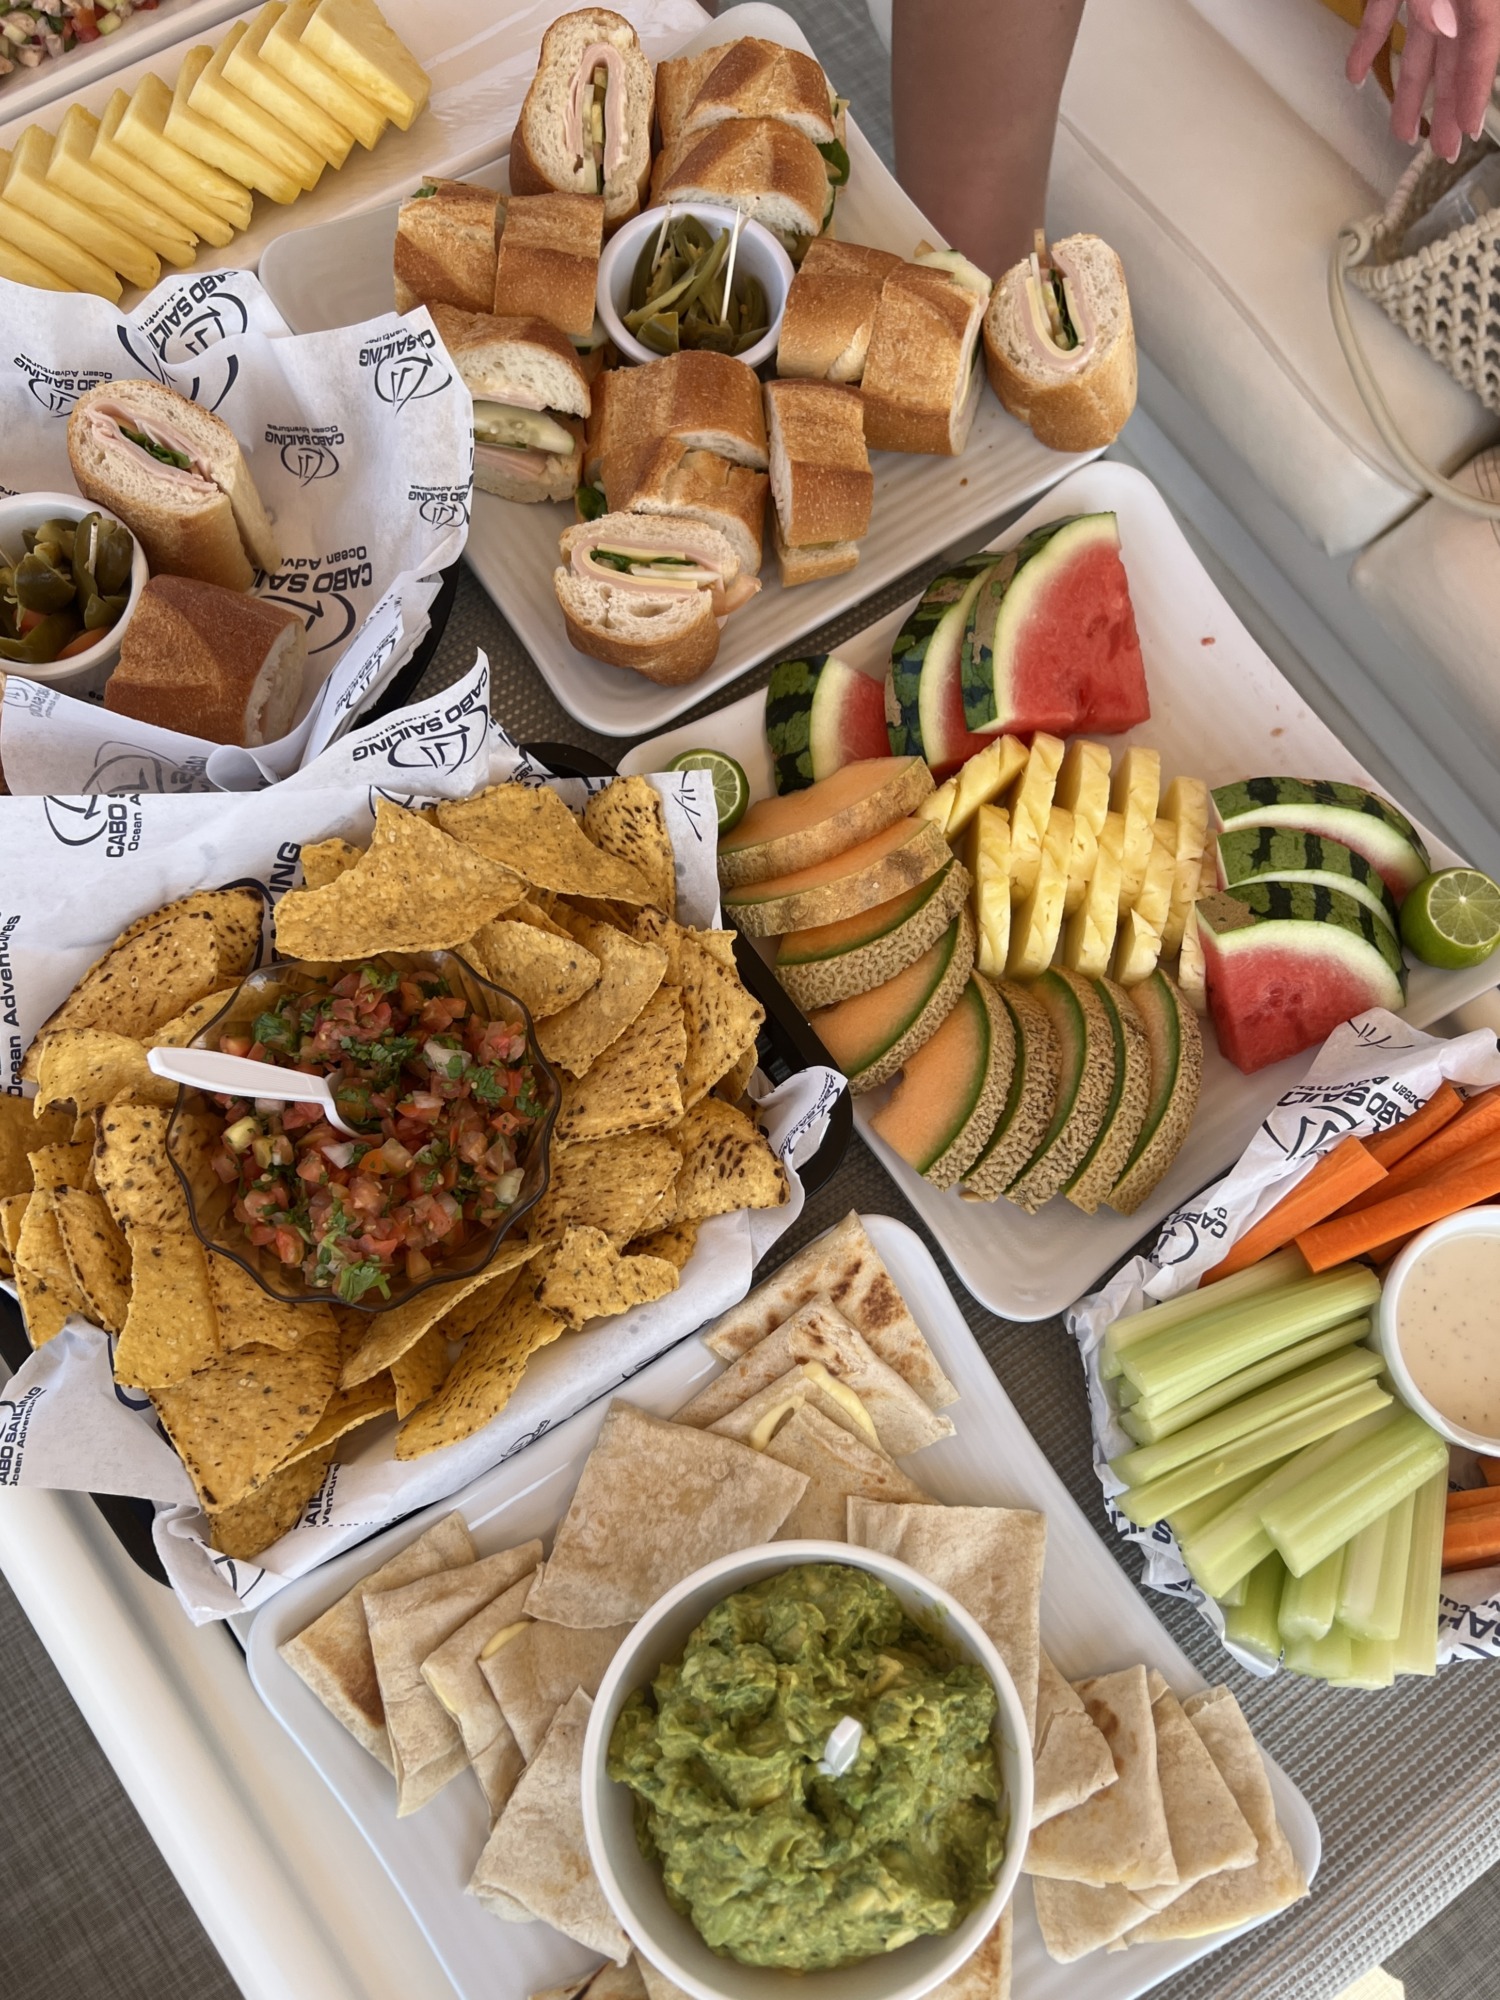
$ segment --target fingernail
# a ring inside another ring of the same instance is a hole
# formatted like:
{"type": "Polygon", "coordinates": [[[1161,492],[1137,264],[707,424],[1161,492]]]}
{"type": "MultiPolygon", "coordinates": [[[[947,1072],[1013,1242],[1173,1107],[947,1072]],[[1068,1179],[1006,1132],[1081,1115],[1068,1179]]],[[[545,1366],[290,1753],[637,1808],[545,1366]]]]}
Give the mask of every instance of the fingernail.
{"type": "Polygon", "coordinates": [[[1458,33],[1458,19],[1451,0],[1432,0],[1431,17],[1434,30],[1439,34],[1447,38],[1455,38],[1458,33]]]}

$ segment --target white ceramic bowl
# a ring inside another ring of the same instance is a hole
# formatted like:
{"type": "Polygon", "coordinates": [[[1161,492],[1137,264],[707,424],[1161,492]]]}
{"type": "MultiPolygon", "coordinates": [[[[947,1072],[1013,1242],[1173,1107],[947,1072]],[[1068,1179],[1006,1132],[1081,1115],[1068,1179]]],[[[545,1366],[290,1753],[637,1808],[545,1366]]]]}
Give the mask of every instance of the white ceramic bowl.
{"type": "MultiPolygon", "coordinates": [[[[630,219],[615,232],[604,248],[599,267],[597,301],[599,313],[616,347],[627,360],[642,364],[663,358],[635,338],[624,326],[634,272],[644,244],[660,232],[667,210],[655,207],[630,219]]],[[[776,353],[787,295],[794,275],[791,260],[778,240],[760,224],[749,218],[742,225],[735,267],[754,275],[764,287],[770,319],[766,337],[738,358],[754,369],[776,353]]],[[[691,216],[716,232],[732,230],[738,215],[735,209],[705,204],[673,204],[673,216],[691,216]]]]}
{"type": "Polygon", "coordinates": [[[1004,1662],[977,1623],[950,1595],[895,1559],[867,1549],[820,1541],[770,1543],[731,1555],[696,1572],[667,1594],[640,1619],[612,1661],[594,1703],[584,1744],[582,1813],[590,1856],[603,1892],[620,1924],[646,1957],[697,2000],[917,2000],[954,1972],[979,1946],[1013,1893],[1020,1873],[1031,1816],[1033,1778],[1030,1739],[1020,1702],[1004,1662]],[[895,1951],[836,1970],[795,1975],[718,1956],[667,1900],[658,1863],[643,1856],[635,1835],[632,1793],[607,1775],[607,1751],[614,1724],[631,1693],[650,1682],[664,1661],[680,1656],[687,1638],[713,1607],[734,1592],[788,1568],[810,1563],[836,1563],[870,1572],[887,1584],[908,1611],[929,1629],[941,1628],[957,1656],[981,1665],[995,1687],[999,1705],[995,1733],[1009,1811],[1006,1853],[990,1895],[947,1934],[917,1939],[895,1951]]]}
{"type": "MultiPolygon", "coordinates": [[[[37,683],[83,697],[99,692],[117,660],[124,632],[133,615],[150,572],[139,539],[135,539],[127,605],[114,625],[101,634],[97,643],[69,659],[45,666],[0,661],[0,668],[37,683]]],[[[118,518],[76,494],[33,492],[0,497],[0,549],[10,561],[23,554],[22,531],[54,518],[77,521],[94,511],[113,521],[118,518]]]]}
{"type": "Polygon", "coordinates": [[[1485,1455],[1500,1455],[1500,1439],[1468,1430],[1438,1408],[1419,1389],[1410,1372],[1400,1341],[1400,1304],[1409,1273],[1419,1258],[1435,1246],[1455,1238],[1479,1236],[1500,1240],[1500,1207],[1481,1206],[1456,1213],[1420,1232],[1393,1261],[1384,1281],[1375,1324],[1378,1344],[1399,1397],[1446,1440],[1485,1455]]]}

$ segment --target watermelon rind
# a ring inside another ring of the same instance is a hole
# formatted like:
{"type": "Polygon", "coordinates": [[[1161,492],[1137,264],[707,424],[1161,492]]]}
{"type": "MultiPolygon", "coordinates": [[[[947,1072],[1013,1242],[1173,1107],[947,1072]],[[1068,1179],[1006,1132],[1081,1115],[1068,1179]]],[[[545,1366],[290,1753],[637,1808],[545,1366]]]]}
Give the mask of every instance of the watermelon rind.
{"type": "Polygon", "coordinates": [[[912,906],[900,921],[870,935],[865,941],[844,946],[822,956],[783,959],[778,952],[775,970],[785,990],[804,1012],[833,1005],[878,986],[899,973],[928,950],[968,902],[972,879],[957,859],[910,894],[912,906]]]}
{"type": "Polygon", "coordinates": [[[765,729],[773,760],[775,789],[779,795],[803,789],[847,763],[889,754],[881,683],[834,655],[821,654],[781,661],[774,668],[766,690],[765,729]]]}
{"type": "MultiPolygon", "coordinates": [[[[922,1007],[906,1028],[866,1065],[845,1071],[852,1095],[867,1094],[894,1076],[913,1055],[926,1044],[959,1002],[972,970],[975,951],[975,935],[972,920],[965,909],[953,920],[939,978],[922,1007]]],[[[810,1024],[818,1033],[819,1023],[815,1013],[810,1024]]]]}
{"type": "Polygon", "coordinates": [[[966,1177],[965,1199],[995,1201],[1036,1153],[1052,1119],[1058,1093],[1059,1047],[1050,1016],[1027,989],[1015,982],[1000,981],[996,988],[1011,1014],[1016,1046],[1014,1069],[1006,1101],[991,1134],[966,1177]]]}
{"type": "Polygon", "coordinates": [[[1370,861],[1398,902],[1432,869],[1428,852],[1411,821],[1386,799],[1362,787],[1338,781],[1261,776],[1214,789],[1212,798],[1221,826],[1227,833],[1254,825],[1287,828],[1320,835],[1343,844],[1370,861]]]}
{"type": "Polygon", "coordinates": [[[962,725],[961,694],[956,678],[966,620],[980,581],[1001,560],[991,552],[982,552],[960,562],[930,583],[893,645],[886,690],[887,717],[891,747],[896,754],[921,754],[935,767],[946,769],[986,746],[961,729],[952,733],[942,718],[942,695],[951,677],[957,709],[957,722],[962,725]]]}
{"type": "Polygon", "coordinates": [[[1069,1201],[1087,1215],[1095,1213],[1114,1185],[1132,1151],[1144,1121],[1151,1094],[1152,1063],[1146,1030],[1128,992],[1103,976],[1095,981],[1095,989],[1110,1021],[1115,1065],[1114,1085],[1104,1123],[1082,1163],[1063,1191],[1069,1201]]]}
{"type": "Polygon", "coordinates": [[[1145,1119],[1121,1175],[1105,1199],[1119,1214],[1134,1214],[1160,1182],[1182,1148],[1196,1110],[1202,1077],[1202,1039],[1195,1014],[1171,980],[1159,969],[1130,993],[1146,1034],[1151,1060],[1151,1089],[1145,1119]]]}
{"type": "Polygon", "coordinates": [[[1232,891],[1224,892],[1243,904],[1259,922],[1299,922],[1342,930],[1376,950],[1404,994],[1405,964],[1400,944],[1379,918],[1344,892],[1313,885],[1257,880],[1238,883],[1232,891]]]}
{"type": "Polygon", "coordinates": [[[1217,843],[1219,884],[1227,889],[1254,878],[1305,883],[1346,893],[1385,921],[1394,936],[1398,934],[1399,914],[1395,901],[1377,869],[1365,857],[1343,843],[1298,829],[1264,826],[1246,826],[1220,836],[1217,843]]]}
{"type": "Polygon", "coordinates": [[[995,726],[996,712],[992,671],[995,635],[1005,602],[1032,563],[1053,540],[1081,520],[1097,518],[1113,522],[1113,515],[1097,517],[1068,517],[1033,530],[1007,554],[987,577],[969,612],[962,648],[961,679],[966,725],[974,733],[986,733],[995,726]]]}
{"type": "Polygon", "coordinates": [[[1087,1155],[1104,1122],[1115,1088],[1115,1050],[1109,1017],[1091,980],[1063,968],[1052,968],[1033,983],[1032,992],[1050,1014],[1060,1049],[1059,1087],[1053,1117],[1038,1152],[1004,1194],[1029,1214],[1062,1192],[1087,1155]]]}

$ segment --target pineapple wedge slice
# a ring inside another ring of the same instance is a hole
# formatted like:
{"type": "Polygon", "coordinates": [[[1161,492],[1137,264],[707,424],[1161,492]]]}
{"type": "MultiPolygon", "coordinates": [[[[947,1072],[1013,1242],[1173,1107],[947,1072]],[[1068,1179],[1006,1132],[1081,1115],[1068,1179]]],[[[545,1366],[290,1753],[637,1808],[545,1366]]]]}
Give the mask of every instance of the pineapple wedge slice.
{"type": "Polygon", "coordinates": [[[1074,828],[1073,814],[1055,808],[1048,818],[1033,886],[1013,912],[1007,974],[1010,978],[1034,979],[1049,968],[1058,946],[1063,920],[1074,828]]]}
{"type": "MultiPolygon", "coordinates": [[[[1086,896],[1097,865],[1098,839],[1096,831],[1082,815],[1073,813],[1073,835],[1065,900],[1065,915],[1070,916],[1080,908],[1086,896]]],[[[1054,812],[1065,808],[1054,806],[1054,812]]]]}
{"type": "Polygon", "coordinates": [[[1118,985],[1128,988],[1146,979],[1156,968],[1161,952],[1161,934],[1145,920],[1137,908],[1128,912],[1121,924],[1116,946],[1113,976],[1118,985]]]}
{"type": "Polygon", "coordinates": [[[1110,805],[1111,753],[1106,745],[1085,739],[1074,739],[1069,744],[1059,771],[1054,797],[1055,803],[1084,820],[1097,839],[1110,805]]]}
{"type": "Polygon", "coordinates": [[[1095,868],[1085,898],[1077,910],[1067,918],[1062,944],[1062,964],[1092,979],[1106,975],[1109,969],[1118,925],[1124,827],[1122,815],[1108,813],[1098,835],[1095,868]]]}
{"type": "Polygon", "coordinates": [[[964,830],[971,822],[982,805],[993,803],[1007,791],[1028,763],[1028,751],[1018,738],[1005,734],[996,738],[987,749],[968,759],[956,775],[956,796],[946,825],[950,839],[964,830]]]}
{"type": "Polygon", "coordinates": [[[967,864],[973,883],[973,903],[978,939],[976,966],[981,973],[993,979],[1005,977],[1011,932],[1010,847],[1010,819],[1005,809],[989,804],[980,805],[970,825],[967,864]]]}
{"type": "Polygon", "coordinates": [[[1174,875],[1168,915],[1163,930],[1163,953],[1170,954],[1180,950],[1187,918],[1199,892],[1201,866],[1208,843],[1209,794],[1207,786],[1200,779],[1179,777],[1170,782],[1162,801],[1162,816],[1176,823],[1177,835],[1174,875]]]}
{"type": "Polygon", "coordinates": [[[915,816],[933,822],[946,834],[950,833],[950,820],[957,797],[958,783],[956,774],[926,795],[916,807],[915,816]]]}
{"type": "Polygon", "coordinates": [[[1029,897],[1040,870],[1044,840],[1049,828],[1056,783],[1065,750],[1063,740],[1040,731],[1035,736],[1011,804],[1011,877],[1013,902],[1029,897]]]}
{"type": "Polygon", "coordinates": [[[1176,862],[1177,827],[1170,819],[1159,818],[1154,822],[1152,847],[1134,909],[1146,925],[1162,938],[1170,909],[1176,862]]]}
{"type": "Polygon", "coordinates": [[[1212,894],[1217,886],[1217,862],[1211,849],[1206,849],[1201,862],[1197,895],[1188,910],[1179,952],[1177,984],[1195,1011],[1202,1014],[1207,1012],[1206,967],[1200,939],[1196,902],[1198,898],[1212,894]]]}
{"type": "Polygon", "coordinates": [[[1119,909],[1121,917],[1137,903],[1151,853],[1154,825],[1158,812],[1160,784],[1160,759],[1157,751],[1134,745],[1125,750],[1113,775],[1110,799],[1110,810],[1121,815],[1125,825],[1119,909]]]}

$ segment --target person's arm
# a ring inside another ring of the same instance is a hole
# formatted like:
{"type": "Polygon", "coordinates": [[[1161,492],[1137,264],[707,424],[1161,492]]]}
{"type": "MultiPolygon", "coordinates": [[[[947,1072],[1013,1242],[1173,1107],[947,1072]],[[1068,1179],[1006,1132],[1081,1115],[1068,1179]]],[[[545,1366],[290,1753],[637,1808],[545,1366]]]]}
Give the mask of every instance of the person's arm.
{"type": "Polygon", "coordinates": [[[1044,225],[1045,194],[1060,97],[1085,0],[894,0],[892,74],[897,172],[904,187],[946,238],[994,277],[1029,253],[1034,230],[1044,225]]]}

